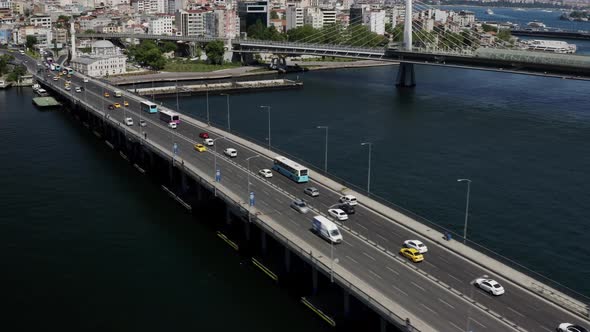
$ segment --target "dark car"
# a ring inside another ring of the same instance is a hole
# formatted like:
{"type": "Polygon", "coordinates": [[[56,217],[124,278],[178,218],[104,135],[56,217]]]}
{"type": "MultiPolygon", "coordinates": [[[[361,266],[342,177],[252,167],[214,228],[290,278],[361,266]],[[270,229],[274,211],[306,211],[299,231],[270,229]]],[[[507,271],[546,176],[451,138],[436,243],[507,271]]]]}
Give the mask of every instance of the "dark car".
{"type": "Polygon", "coordinates": [[[350,215],[355,213],[355,208],[352,206],[346,203],[344,203],[337,205],[336,208],[343,210],[346,214],[350,215]]]}
{"type": "Polygon", "coordinates": [[[114,110],[115,108],[116,107],[112,104],[111,103],[108,107],[109,110],[114,110]]]}
{"type": "Polygon", "coordinates": [[[209,134],[206,132],[201,132],[199,135],[200,138],[204,139],[209,138],[209,134]]]}

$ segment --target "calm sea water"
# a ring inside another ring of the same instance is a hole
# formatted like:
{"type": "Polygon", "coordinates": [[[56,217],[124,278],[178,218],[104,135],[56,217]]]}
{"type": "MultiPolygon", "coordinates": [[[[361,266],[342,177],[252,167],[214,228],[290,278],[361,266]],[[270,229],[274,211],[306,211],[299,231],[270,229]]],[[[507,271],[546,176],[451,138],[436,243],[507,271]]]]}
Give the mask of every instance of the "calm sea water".
{"type": "MultiPolygon", "coordinates": [[[[329,172],[361,187],[366,187],[368,150],[359,143],[368,141],[373,143],[372,192],[462,234],[466,186],[456,181],[459,177],[472,179],[470,216],[468,237],[589,296],[590,250],[586,245],[590,240],[587,230],[590,225],[590,175],[590,141],[589,84],[585,82],[498,73],[420,66],[416,68],[417,86],[414,90],[397,91],[393,84],[397,68],[393,66],[307,73],[298,77],[306,84],[302,90],[256,93],[230,96],[231,129],[264,143],[267,136],[267,114],[259,105],[272,105],[272,145],[322,169],[324,160],[324,131],[317,129],[318,125],[329,125],[329,172]]],[[[227,127],[226,97],[209,96],[211,120],[222,127],[227,127]]],[[[205,97],[189,97],[181,100],[181,111],[203,119],[206,115],[205,97]]],[[[164,99],[171,107],[175,107],[175,99],[164,99]]]]}
{"type": "Polygon", "coordinates": [[[2,325],[16,331],[36,331],[50,329],[89,331],[324,331],[326,327],[297,301],[245,264],[198,219],[185,213],[156,186],[137,172],[81,126],[59,112],[40,112],[32,106],[32,91],[13,89],[0,90],[0,232],[2,270],[0,277],[3,301],[2,325]]]}

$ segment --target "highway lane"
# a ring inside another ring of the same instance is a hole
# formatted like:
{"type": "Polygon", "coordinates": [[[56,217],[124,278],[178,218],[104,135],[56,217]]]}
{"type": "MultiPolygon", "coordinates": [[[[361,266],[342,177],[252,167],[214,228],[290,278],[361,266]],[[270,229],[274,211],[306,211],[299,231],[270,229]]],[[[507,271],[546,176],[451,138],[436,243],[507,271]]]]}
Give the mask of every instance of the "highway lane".
{"type": "MultiPolygon", "coordinates": [[[[507,294],[499,298],[492,298],[478,292],[474,293],[478,301],[509,317],[514,321],[530,330],[536,330],[540,327],[552,329],[560,322],[565,320],[560,318],[566,316],[551,306],[523,291],[505,282],[501,278],[497,278],[507,288],[507,294]],[[513,306],[505,306],[504,301],[508,302],[513,306]],[[521,323],[524,320],[526,324],[521,323]]],[[[468,282],[476,277],[489,273],[476,266],[471,266],[460,258],[425,240],[430,250],[426,262],[431,264],[422,264],[422,268],[460,290],[465,288],[465,292],[470,292],[471,287],[468,282]]],[[[409,231],[392,223],[384,222],[380,216],[372,215],[372,212],[360,207],[347,223],[360,225],[355,229],[363,234],[363,227],[367,229],[368,236],[378,243],[400,243],[405,239],[417,237],[409,231]],[[384,237],[382,241],[378,241],[378,236],[384,237]]],[[[275,182],[295,195],[301,197],[303,186],[299,186],[281,176],[277,175],[269,181],[275,182]]],[[[319,206],[322,210],[336,201],[338,195],[320,186],[322,193],[319,199],[309,199],[313,206],[316,200],[320,202],[319,206]]],[[[198,132],[205,129],[194,128],[185,122],[179,126],[178,132],[196,138],[198,132]]],[[[270,168],[270,161],[263,158],[254,158],[251,163],[253,172],[262,167],[270,168]]],[[[245,165],[244,159],[254,154],[243,148],[237,147],[240,155],[236,160],[245,165]]],[[[233,144],[220,140],[218,148],[220,152],[225,147],[233,144]]],[[[578,321],[574,318],[568,317],[567,321],[578,321]]],[[[288,201],[285,206],[288,210],[288,201]]],[[[135,108],[132,103],[131,108],[135,108]]]]}

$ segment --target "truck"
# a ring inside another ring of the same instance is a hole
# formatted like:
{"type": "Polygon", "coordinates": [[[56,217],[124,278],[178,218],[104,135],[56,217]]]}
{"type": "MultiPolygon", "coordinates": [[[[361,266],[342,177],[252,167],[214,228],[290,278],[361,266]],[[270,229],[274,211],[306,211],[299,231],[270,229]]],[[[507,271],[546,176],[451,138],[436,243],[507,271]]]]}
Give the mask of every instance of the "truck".
{"type": "Polygon", "coordinates": [[[328,219],[322,216],[313,216],[312,223],[312,231],[327,240],[333,243],[340,243],[344,240],[336,224],[328,219]]]}

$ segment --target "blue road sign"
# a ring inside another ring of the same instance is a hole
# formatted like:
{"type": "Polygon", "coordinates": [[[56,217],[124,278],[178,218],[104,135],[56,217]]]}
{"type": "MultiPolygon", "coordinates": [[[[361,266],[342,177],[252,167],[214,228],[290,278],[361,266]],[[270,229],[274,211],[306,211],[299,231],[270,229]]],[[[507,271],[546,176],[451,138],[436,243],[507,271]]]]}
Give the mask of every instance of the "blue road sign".
{"type": "Polygon", "coordinates": [[[254,192],[250,192],[249,199],[250,197],[250,206],[254,206],[255,204],[255,196],[254,192]]]}
{"type": "Polygon", "coordinates": [[[176,142],[175,142],[173,146],[173,153],[176,155],[178,151],[178,146],[176,142]]]}
{"type": "Polygon", "coordinates": [[[215,176],[215,180],[216,182],[220,182],[221,180],[221,174],[220,169],[217,169],[216,172],[215,176]]]}

